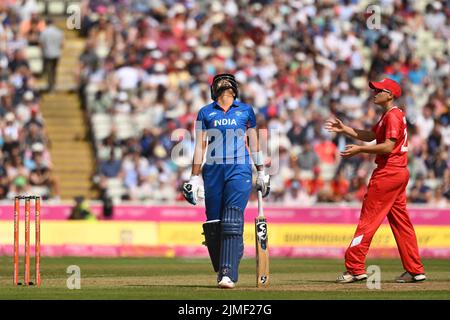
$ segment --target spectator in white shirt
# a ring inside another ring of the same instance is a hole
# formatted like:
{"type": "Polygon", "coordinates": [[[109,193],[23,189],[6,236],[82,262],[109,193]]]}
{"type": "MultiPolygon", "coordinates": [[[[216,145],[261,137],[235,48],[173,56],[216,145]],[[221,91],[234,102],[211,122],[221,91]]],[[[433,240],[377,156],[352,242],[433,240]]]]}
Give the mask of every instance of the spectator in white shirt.
{"type": "Polygon", "coordinates": [[[416,126],[418,130],[418,132],[421,138],[425,141],[427,140],[434,127],[434,122],[432,110],[432,105],[428,104],[423,108],[423,110],[422,114],[417,117],[416,126]]]}
{"type": "Polygon", "coordinates": [[[126,91],[130,90],[134,90],[138,87],[138,83],[142,80],[143,76],[143,71],[136,65],[128,64],[130,65],[125,65],[119,68],[115,73],[115,77],[119,90],[123,90],[126,91]]]}
{"type": "Polygon", "coordinates": [[[5,125],[2,131],[2,136],[4,141],[3,146],[3,151],[6,152],[10,153],[14,147],[18,146],[19,142],[19,138],[20,132],[19,126],[15,120],[15,116],[14,114],[10,112],[5,115],[5,125]]]}

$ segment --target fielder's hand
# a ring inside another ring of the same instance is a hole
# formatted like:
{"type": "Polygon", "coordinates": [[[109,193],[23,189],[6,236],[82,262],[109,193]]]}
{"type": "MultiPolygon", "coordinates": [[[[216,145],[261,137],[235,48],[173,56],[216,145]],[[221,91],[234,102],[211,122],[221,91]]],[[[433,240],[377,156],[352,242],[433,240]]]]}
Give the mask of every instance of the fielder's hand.
{"type": "Polygon", "coordinates": [[[347,145],[344,151],[341,152],[340,155],[345,158],[348,158],[358,154],[361,152],[360,147],[361,146],[355,145],[349,144],[351,145],[347,145]]]}
{"type": "Polygon", "coordinates": [[[326,121],[325,125],[325,129],[330,132],[342,133],[345,132],[346,128],[346,127],[340,119],[337,118],[333,120],[326,121]]]}
{"type": "Polygon", "coordinates": [[[194,205],[196,205],[199,201],[204,199],[204,188],[202,179],[198,176],[192,176],[189,181],[190,182],[185,182],[183,185],[183,194],[186,200],[190,203],[194,205]]]}
{"type": "Polygon", "coordinates": [[[256,189],[261,191],[263,197],[267,197],[269,195],[270,189],[270,176],[265,174],[264,171],[258,171],[258,173],[256,181],[256,189]]]}

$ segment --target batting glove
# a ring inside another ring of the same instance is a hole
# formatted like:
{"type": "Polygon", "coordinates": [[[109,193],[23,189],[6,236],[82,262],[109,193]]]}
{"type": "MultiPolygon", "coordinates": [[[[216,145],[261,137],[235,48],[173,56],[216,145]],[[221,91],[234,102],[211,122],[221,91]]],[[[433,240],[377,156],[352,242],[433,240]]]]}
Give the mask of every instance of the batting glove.
{"type": "Polygon", "coordinates": [[[269,194],[270,190],[270,176],[265,174],[264,171],[258,171],[257,175],[256,184],[256,188],[257,190],[262,192],[262,196],[266,198],[269,194]]]}
{"type": "Polygon", "coordinates": [[[204,188],[202,179],[197,175],[195,175],[190,178],[189,182],[185,182],[183,185],[183,194],[186,200],[190,203],[194,205],[195,205],[200,201],[204,199],[204,188]]]}

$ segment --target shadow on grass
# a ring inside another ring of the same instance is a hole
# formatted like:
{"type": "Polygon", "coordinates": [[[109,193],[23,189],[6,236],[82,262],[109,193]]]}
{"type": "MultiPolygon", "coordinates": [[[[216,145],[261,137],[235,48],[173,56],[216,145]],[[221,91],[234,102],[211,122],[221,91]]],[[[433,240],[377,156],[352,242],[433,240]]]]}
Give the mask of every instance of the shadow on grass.
{"type": "Polygon", "coordinates": [[[146,285],[142,284],[144,285],[122,285],[125,287],[130,287],[147,288],[166,287],[189,288],[188,289],[196,288],[203,289],[217,289],[217,286],[209,285],[182,285],[176,284],[152,285],[150,284],[146,285]]]}
{"type": "Polygon", "coordinates": [[[333,280],[300,280],[296,281],[294,280],[292,281],[284,281],[286,282],[282,284],[300,284],[298,285],[305,284],[315,284],[313,283],[322,284],[338,284],[333,280]]]}

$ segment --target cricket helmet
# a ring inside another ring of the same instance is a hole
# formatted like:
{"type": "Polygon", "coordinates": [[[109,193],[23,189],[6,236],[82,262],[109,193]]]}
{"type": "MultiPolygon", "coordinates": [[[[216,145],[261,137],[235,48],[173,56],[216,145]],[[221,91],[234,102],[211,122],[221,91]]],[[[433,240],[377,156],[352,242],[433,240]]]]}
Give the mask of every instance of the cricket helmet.
{"type": "Polygon", "coordinates": [[[222,94],[222,92],[228,89],[230,89],[233,91],[235,99],[238,98],[239,93],[238,90],[238,85],[234,76],[235,75],[225,73],[223,74],[219,74],[214,77],[210,88],[211,90],[211,98],[215,101],[217,101],[218,97],[222,94]]]}

